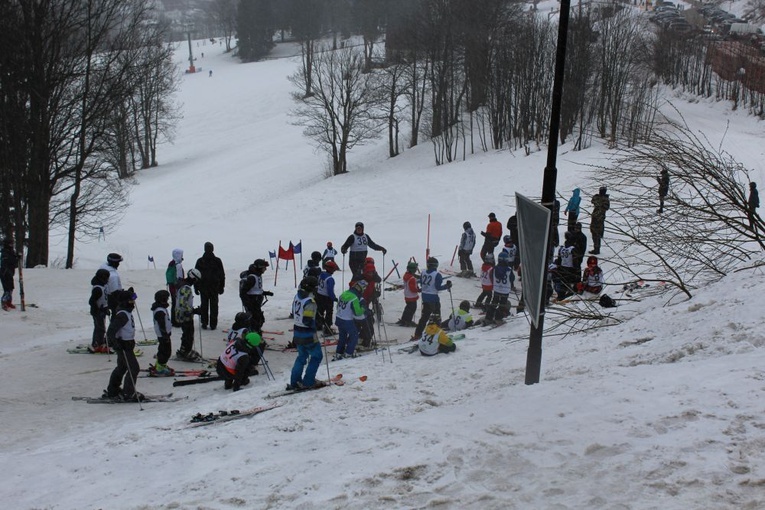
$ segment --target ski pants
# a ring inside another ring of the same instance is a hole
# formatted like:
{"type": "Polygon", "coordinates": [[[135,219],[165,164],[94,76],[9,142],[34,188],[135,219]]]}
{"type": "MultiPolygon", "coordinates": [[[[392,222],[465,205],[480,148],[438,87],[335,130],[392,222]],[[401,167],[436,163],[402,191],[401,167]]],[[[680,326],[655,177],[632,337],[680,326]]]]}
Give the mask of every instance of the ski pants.
{"type": "Polygon", "coordinates": [[[422,308],[421,316],[419,321],[415,330],[414,337],[419,338],[422,334],[428,322],[430,315],[434,313],[440,315],[440,301],[432,302],[427,302],[423,301],[422,308]]]}
{"type": "Polygon", "coordinates": [[[135,385],[140,369],[139,364],[134,353],[135,345],[135,340],[117,340],[115,348],[117,359],[117,364],[110,377],[107,392],[110,397],[116,397],[121,391],[123,396],[130,399],[135,393],[135,385]]]}
{"type": "Polygon", "coordinates": [[[162,365],[166,365],[171,355],[172,349],[171,344],[171,340],[170,336],[158,338],[158,345],[156,359],[158,364],[162,365]]]}
{"type": "Polygon", "coordinates": [[[200,296],[201,322],[202,326],[206,326],[209,324],[210,328],[213,329],[217,328],[219,308],[219,295],[216,293],[210,293],[202,292],[200,296]]]}
{"type": "Polygon", "coordinates": [[[460,268],[463,271],[467,270],[473,272],[473,267],[472,262],[470,258],[472,252],[464,250],[459,250],[458,255],[459,256],[460,268]]]}
{"type": "Polygon", "coordinates": [[[487,305],[491,303],[493,291],[491,290],[483,290],[482,292],[477,299],[474,306],[478,307],[482,306],[482,305],[485,299],[487,305]]]}
{"type": "Polygon", "coordinates": [[[509,308],[510,308],[509,301],[509,295],[496,292],[495,291],[491,304],[488,308],[485,317],[487,321],[501,320],[510,315],[509,308]]]}
{"type": "Polygon", "coordinates": [[[333,302],[331,298],[323,295],[317,294],[315,298],[317,305],[317,329],[329,329],[333,322],[333,302]]]}
{"type": "Polygon", "coordinates": [[[92,314],[94,326],[92,338],[92,346],[95,347],[106,344],[106,322],[105,324],[106,315],[103,311],[99,311],[94,314],[92,314]]]}
{"type": "Polygon", "coordinates": [[[338,342],[336,350],[336,354],[346,354],[351,355],[354,353],[359,337],[359,333],[355,321],[343,319],[337,319],[336,324],[338,327],[338,342]]]}
{"type": "Polygon", "coordinates": [[[323,358],[322,347],[320,342],[313,341],[309,344],[297,343],[301,340],[293,338],[297,348],[298,354],[292,369],[290,383],[294,387],[297,383],[301,383],[306,387],[314,386],[316,379],[316,374],[323,358]],[[304,375],[303,370],[308,364],[304,375]]]}
{"type": "Polygon", "coordinates": [[[412,301],[406,301],[405,307],[402,314],[401,318],[399,322],[404,323],[408,323],[413,322],[413,319],[416,312],[417,306],[417,299],[412,301]]]}
{"type": "Polygon", "coordinates": [[[180,324],[182,332],[181,337],[181,343],[180,350],[184,352],[189,352],[193,349],[194,339],[194,329],[193,314],[190,321],[188,320],[181,323],[180,324]]]}
{"type": "Polygon", "coordinates": [[[577,223],[578,218],[578,214],[575,212],[571,211],[568,213],[567,220],[567,230],[570,232],[574,232],[576,223],[577,223]]]}

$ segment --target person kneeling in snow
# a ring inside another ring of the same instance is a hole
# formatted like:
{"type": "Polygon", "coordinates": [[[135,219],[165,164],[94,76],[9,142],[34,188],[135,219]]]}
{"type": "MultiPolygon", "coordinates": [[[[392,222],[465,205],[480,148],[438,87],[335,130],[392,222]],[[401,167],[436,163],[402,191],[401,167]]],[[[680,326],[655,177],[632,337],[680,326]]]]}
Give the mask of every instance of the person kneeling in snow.
{"type": "MultiPolygon", "coordinates": [[[[259,333],[250,330],[243,336],[236,335],[234,340],[228,343],[226,348],[217,361],[216,366],[216,372],[224,381],[224,388],[236,391],[249,384],[249,376],[257,374],[256,366],[260,358],[259,347],[263,340],[259,333]]],[[[246,331],[246,328],[241,330],[246,331]]]]}
{"type": "Polygon", "coordinates": [[[424,330],[422,335],[418,342],[418,348],[422,356],[433,356],[440,353],[450,353],[456,351],[456,346],[439,325],[440,319],[440,315],[432,313],[428,319],[428,323],[424,330]]]}
{"type": "Polygon", "coordinates": [[[587,258],[587,266],[583,272],[582,281],[577,284],[577,289],[581,295],[582,292],[589,292],[595,294],[599,294],[602,290],[604,284],[603,273],[602,269],[598,265],[598,259],[594,255],[587,258]]]}

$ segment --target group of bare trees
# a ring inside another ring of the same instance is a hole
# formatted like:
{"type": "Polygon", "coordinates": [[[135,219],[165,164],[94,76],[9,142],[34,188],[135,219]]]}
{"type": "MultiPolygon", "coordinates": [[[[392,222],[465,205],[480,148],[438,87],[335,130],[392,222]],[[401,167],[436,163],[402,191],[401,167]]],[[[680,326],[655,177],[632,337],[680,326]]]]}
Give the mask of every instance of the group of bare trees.
{"type": "Polygon", "coordinates": [[[176,70],[171,61],[172,49],[164,41],[163,28],[155,22],[145,0],[15,0],[0,7],[0,90],[0,211],[4,235],[14,237],[19,252],[26,246],[26,267],[48,264],[49,233],[53,227],[66,231],[68,246],[65,267],[73,267],[75,238],[96,237],[102,228],[106,229],[119,219],[127,203],[127,178],[138,168],[157,166],[157,147],[160,136],[171,136],[173,121],[178,114],[169,98],[176,86],[176,70]]]}

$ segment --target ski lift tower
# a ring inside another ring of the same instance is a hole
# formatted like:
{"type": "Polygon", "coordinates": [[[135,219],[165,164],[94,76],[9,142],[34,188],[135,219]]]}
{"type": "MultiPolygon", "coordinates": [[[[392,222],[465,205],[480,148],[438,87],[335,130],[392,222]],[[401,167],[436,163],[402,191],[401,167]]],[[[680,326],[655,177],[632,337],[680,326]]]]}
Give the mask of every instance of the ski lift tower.
{"type": "Polygon", "coordinates": [[[185,26],[187,34],[188,43],[189,51],[189,67],[186,73],[195,73],[196,69],[194,64],[194,60],[192,48],[191,34],[195,27],[193,23],[187,22],[185,26]]]}

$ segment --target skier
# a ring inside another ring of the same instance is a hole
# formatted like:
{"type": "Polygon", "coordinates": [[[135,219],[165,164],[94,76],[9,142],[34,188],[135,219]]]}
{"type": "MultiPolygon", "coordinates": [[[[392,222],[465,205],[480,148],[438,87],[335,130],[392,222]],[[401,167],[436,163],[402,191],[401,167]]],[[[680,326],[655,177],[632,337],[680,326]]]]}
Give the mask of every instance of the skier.
{"type": "Polygon", "coordinates": [[[333,243],[329,240],[326,245],[327,246],[322,255],[322,259],[324,263],[330,260],[334,261],[337,254],[337,250],[333,248],[333,243]]]}
{"type": "Polygon", "coordinates": [[[485,238],[484,243],[480,251],[480,255],[483,260],[487,252],[493,255],[494,249],[499,243],[502,236],[502,224],[496,219],[496,215],[493,212],[488,215],[489,219],[489,223],[487,225],[486,230],[481,232],[481,235],[485,238]]]}
{"type": "Polygon", "coordinates": [[[316,303],[313,296],[318,286],[318,281],[313,275],[305,278],[300,282],[299,289],[293,301],[292,311],[294,319],[294,325],[293,342],[297,349],[298,353],[291,372],[290,383],[287,389],[303,389],[323,386],[323,383],[316,381],[316,374],[323,358],[322,347],[316,335],[316,303]]]}
{"type": "Polygon", "coordinates": [[[337,306],[337,310],[335,322],[338,328],[338,342],[333,361],[355,356],[355,350],[359,337],[359,330],[358,325],[362,324],[365,320],[365,309],[361,302],[361,298],[367,286],[366,280],[360,280],[354,284],[351,288],[340,295],[337,306]]]}
{"type": "Polygon", "coordinates": [[[510,315],[510,311],[509,294],[512,289],[512,281],[511,277],[512,273],[512,269],[510,263],[509,255],[503,251],[498,255],[497,265],[494,269],[493,277],[493,297],[490,305],[487,307],[485,319],[487,323],[494,322],[498,324],[502,323],[503,319],[510,315]]]}
{"type": "Polygon", "coordinates": [[[219,304],[219,296],[223,294],[225,286],[225,272],[221,259],[214,255],[214,245],[210,242],[204,243],[204,254],[196,261],[195,268],[200,271],[202,278],[196,285],[196,290],[200,297],[201,304],[200,305],[201,311],[200,320],[202,329],[207,329],[208,325],[211,330],[215,330],[218,322],[219,304]]]}
{"type": "Polygon", "coordinates": [[[578,219],[580,212],[580,208],[581,198],[580,194],[581,192],[580,188],[576,188],[572,191],[572,195],[568,202],[563,214],[567,216],[567,230],[573,231],[578,219]]]}
{"type": "Polygon", "coordinates": [[[382,281],[382,279],[376,270],[373,258],[367,256],[362,274],[352,280],[349,284],[351,288],[357,281],[365,281],[367,285],[361,297],[363,305],[365,309],[365,321],[360,325],[359,334],[361,341],[361,345],[366,348],[370,348],[372,344],[372,340],[374,336],[374,326],[375,318],[380,315],[374,313],[379,310],[379,301],[380,291],[378,286],[382,281]]]}
{"type": "Polygon", "coordinates": [[[574,264],[574,250],[571,232],[566,232],[566,243],[558,249],[558,256],[555,262],[558,268],[557,271],[560,282],[557,292],[557,300],[560,301],[564,300],[573,294],[576,281],[578,277],[574,264]]]}
{"type": "Polygon", "coordinates": [[[513,214],[508,220],[507,224],[507,228],[515,244],[518,245],[519,243],[518,227],[517,222],[517,215],[513,214]]]}
{"type": "Polygon", "coordinates": [[[757,214],[756,209],[760,206],[758,190],[755,182],[750,182],[750,192],[747,203],[748,207],[747,211],[750,227],[757,234],[757,229],[755,221],[755,218],[757,214]]]}
{"type": "Polygon", "coordinates": [[[459,276],[466,277],[472,277],[476,276],[473,269],[473,265],[470,257],[476,244],[476,237],[471,225],[467,220],[463,225],[463,233],[462,233],[458,249],[458,253],[461,271],[459,276]]]}
{"type": "Polygon", "coordinates": [[[243,335],[236,335],[228,344],[216,362],[216,372],[224,381],[224,389],[231,389],[235,392],[240,390],[242,386],[248,385],[250,381],[249,377],[258,373],[256,368],[260,358],[259,351],[262,340],[260,333],[248,331],[243,335]]]}
{"type": "Polygon", "coordinates": [[[90,309],[90,313],[93,319],[94,327],[92,338],[92,342],[88,351],[95,353],[106,353],[110,352],[106,342],[106,318],[110,313],[107,302],[106,290],[106,286],[109,280],[109,271],[105,269],[98,269],[91,281],[92,289],[89,301],[90,309]]]}
{"type": "Polygon", "coordinates": [[[334,260],[328,259],[324,265],[324,270],[319,277],[319,283],[317,293],[315,297],[317,305],[317,327],[321,329],[325,335],[331,335],[334,333],[332,329],[334,303],[338,300],[335,291],[335,283],[333,273],[339,269],[334,260]]]}
{"type": "Polygon", "coordinates": [[[409,327],[417,327],[413,319],[417,309],[417,304],[421,290],[419,286],[418,264],[411,260],[407,265],[407,270],[403,276],[405,307],[399,320],[396,324],[400,326],[409,327]]]}
{"type": "Polygon", "coordinates": [[[117,291],[123,290],[120,276],[118,270],[120,263],[124,260],[118,253],[109,253],[107,257],[107,261],[99,268],[108,270],[110,274],[108,283],[105,288],[107,297],[107,303],[111,313],[111,317],[113,318],[117,307],[117,298],[116,300],[117,291]]]}
{"type": "Polygon", "coordinates": [[[505,235],[503,239],[504,245],[500,256],[504,253],[506,254],[510,269],[508,275],[510,282],[510,290],[514,292],[518,289],[514,286],[515,276],[513,270],[516,264],[516,260],[518,256],[518,248],[514,243],[510,235],[505,235]]]}
{"type": "Polygon", "coordinates": [[[610,207],[610,200],[605,186],[599,187],[599,193],[593,196],[591,201],[593,205],[590,228],[593,242],[593,249],[588,253],[596,255],[600,253],[601,242],[604,232],[604,226],[606,214],[610,207]]]}
{"type": "Polygon", "coordinates": [[[456,346],[439,325],[440,319],[440,315],[435,313],[430,316],[423,335],[419,340],[418,344],[419,352],[424,356],[433,356],[440,353],[447,354],[456,351],[456,346]]]}
{"type": "Polygon", "coordinates": [[[665,167],[660,171],[660,175],[656,177],[658,184],[659,206],[657,213],[662,214],[663,212],[665,199],[669,192],[670,180],[668,171],[665,167]]]}
{"type": "Polygon", "coordinates": [[[580,275],[582,262],[587,251],[587,237],[582,231],[582,224],[578,221],[574,227],[571,239],[572,245],[574,249],[573,254],[573,262],[577,272],[580,275]]]}
{"type": "Polygon", "coordinates": [[[18,266],[18,262],[19,258],[14,249],[12,237],[6,237],[3,243],[3,247],[0,256],[0,282],[2,283],[3,293],[1,301],[3,310],[16,309],[12,302],[12,295],[14,288],[14,279],[15,271],[18,266]]]}
{"type": "Polygon", "coordinates": [[[482,288],[482,292],[477,299],[475,303],[475,307],[481,309],[485,309],[484,303],[484,299],[487,305],[491,304],[493,291],[494,267],[495,265],[494,256],[488,252],[484,257],[484,261],[481,268],[481,274],[480,279],[482,288]]]}
{"type": "Polygon", "coordinates": [[[195,314],[201,314],[200,308],[194,308],[194,294],[192,286],[201,279],[201,273],[195,268],[189,270],[178,291],[175,313],[176,322],[180,325],[182,332],[180,349],[176,351],[177,358],[186,361],[200,361],[202,357],[193,347],[195,336],[193,319],[195,314]]]}
{"type": "Polygon", "coordinates": [[[262,311],[262,307],[265,297],[269,296],[273,296],[273,292],[263,290],[263,281],[262,277],[265,271],[269,267],[269,263],[263,259],[257,259],[249,266],[248,270],[240,274],[240,297],[243,307],[251,316],[251,330],[261,332],[265,319],[262,311]]]}
{"type": "Polygon", "coordinates": [[[312,252],[310,260],[307,261],[306,266],[303,270],[303,277],[312,276],[316,277],[318,279],[321,274],[322,270],[321,268],[322,254],[317,251],[312,252]]]}
{"type": "Polygon", "coordinates": [[[182,264],[183,258],[183,249],[177,248],[172,250],[172,258],[166,270],[166,282],[171,298],[172,325],[175,327],[181,326],[176,319],[176,311],[178,290],[181,286],[185,277],[185,272],[182,264]]]}
{"type": "Polygon", "coordinates": [[[117,351],[117,365],[111,373],[108,386],[104,393],[104,397],[111,399],[119,399],[129,401],[136,401],[143,400],[143,395],[135,390],[135,385],[140,368],[134,352],[135,346],[135,322],[132,312],[135,307],[136,294],[131,289],[114,291],[112,299],[117,303],[116,312],[112,315],[112,319],[107,330],[107,340],[110,347],[117,351]]]}
{"type": "Polygon", "coordinates": [[[553,241],[553,245],[556,246],[560,245],[559,233],[558,229],[560,221],[560,201],[556,198],[553,203],[551,218],[553,241]]]}
{"type": "Polygon", "coordinates": [[[157,336],[158,343],[155,366],[150,366],[150,374],[156,376],[172,376],[176,374],[173,369],[167,366],[167,364],[172,352],[171,338],[172,328],[172,323],[169,310],[171,297],[167,290],[160,290],[155,293],[154,302],[151,306],[153,320],[154,330],[157,336]]]}
{"type": "Polygon", "coordinates": [[[468,300],[463,300],[453,315],[450,315],[449,319],[445,321],[441,324],[441,327],[450,331],[460,331],[471,327],[475,324],[473,318],[470,312],[470,304],[468,300]]]}
{"type": "Polygon", "coordinates": [[[368,247],[382,252],[384,256],[387,252],[385,248],[373,242],[369,236],[364,231],[364,224],[361,222],[357,222],[353,233],[349,236],[341,247],[341,252],[344,256],[350,248],[349,267],[352,273],[352,278],[362,271],[365,259],[367,258],[368,247]]]}
{"type": "Polygon", "coordinates": [[[427,270],[420,276],[420,281],[422,292],[422,307],[421,316],[411,340],[419,340],[431,314],[434,313],[440,316],[440,299],[438,293],[439,291],[451,289],[452,285],[451,281],[443,282],[444,278],[438,270],[439,261],[435,258],[431,257],[427,259],[427,270]]]}
{"type": "Polygon", "coordinates": [[[578,293],[587,292],[595,294],[599,294],[602,290],[604,284],[603,271],[598,265],[598,259],[594,255],[587,258],[587,266],[584,270],[582,277],[582,281],[577,284],[578,293]]]}

